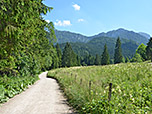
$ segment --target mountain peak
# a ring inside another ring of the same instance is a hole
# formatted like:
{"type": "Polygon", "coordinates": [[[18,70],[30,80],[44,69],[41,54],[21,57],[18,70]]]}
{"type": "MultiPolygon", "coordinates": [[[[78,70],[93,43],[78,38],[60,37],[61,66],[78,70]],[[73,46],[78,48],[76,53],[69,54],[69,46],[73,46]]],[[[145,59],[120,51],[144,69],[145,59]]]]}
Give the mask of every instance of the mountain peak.
{"type": "Polygon", "coordinates": [[[103,37],[101,36],[108,37],[116,38],[120,37],[122,40],[122,38],[135,41],[136,42],[139,44],[144,43],[145,45],[148,41],[148,38],[140,34],[133,31],[130,31],[123,28],[118,28],[120,29],[110,31],[106,33],[101,33],[97,35],[93,36],[93,38],[98,37],[103,37]]]}

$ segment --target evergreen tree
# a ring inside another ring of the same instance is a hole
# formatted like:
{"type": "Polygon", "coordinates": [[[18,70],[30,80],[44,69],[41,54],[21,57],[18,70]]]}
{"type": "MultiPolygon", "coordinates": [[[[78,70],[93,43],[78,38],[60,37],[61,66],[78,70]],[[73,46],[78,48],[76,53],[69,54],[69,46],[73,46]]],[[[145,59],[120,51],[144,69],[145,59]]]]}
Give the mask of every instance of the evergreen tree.
{"type": "Polygon", "coordinates": [[[146,51],[147,59],[152,61],[152,36],[147,44],[146,51]]]}
{"type": "Polygon", "coordinates": [[[123,58],[122,54],[121,43],[120,38],[118,37],[115,48],[114,61],[115,64],[123,62],[123,58]]]}
{"type": "Polygon", "coordinates": [[[96,55],[95,61],[95,65],[100,65],[101,64],[100,61],[100,57],[97,53],[96,55]]]}
{"type": "Polygon", "coordinates": [[[86,65],[94,65],[95,61],[95,57],[91,55],[89,55],[88,58],[88,64],[86,65]]]}
{"type": "Polygon", "coordinates": [[[80,66],[81,66],[81,60],[79,56],[77,54],[77,65],[80,66]]]}
{"type": "Polygon", "coordinates": [[[72,49],[71,45],[69,44],[71,43],[66,43],[66,45],[63,51],[62,60],[62,65],[63,67],[67,67],[76,66],[77,64],[77,60],[76,55],[72,49]]]}
{"type": "Polygon", "coordinates": [[[146,60],[146,45],[145,45],[142,43],[143,44],[139,45],[136,51],[137,53],[141,55],[143,61],[146,60]]]}
{"type": "Polygon", "coordinates": [[[58,43],[57,42],[56,48],[57,54],[59,61],[58,59],[59,63],[58,64],[60,68],[62,65],[62,53],[58,43]]]}
{"type": "Polygon", "coordinates": [[[141,55],[136,52],[132,59],[131,58],[131,62],[142,62],[142,58],[141,55]]]}
{"type": "Polygon", "coordinates": [[[106,65],[110,64],[110,59],[107,47],[107,45],[105,44],[103,53],[102,54],[101,61],[101,65],[106,65]]]}
{"type": "MultiPolygon", "coordinates": [[[[53,23],[51,22],[49,23],[44,20],[42,15],[44,15],[53,8],[47,6],[43,4],[43,0],[0,0],[0,72],[4,72],[5,74],[5,70],[8,69],[7,72],[12,72],[16,71],[15,72],[22,76],[34,75],[42,70],[48,69],[52,66],[53,58],[56,54],[55,48],[54,48],[52,44],[55,39],[55,35],[53,23]],[[46,38],[46,35],[48,31],[50,33],[49,38],[46,38]]],[[[13,73],[12,74],[13,77],[13,73]]]]}

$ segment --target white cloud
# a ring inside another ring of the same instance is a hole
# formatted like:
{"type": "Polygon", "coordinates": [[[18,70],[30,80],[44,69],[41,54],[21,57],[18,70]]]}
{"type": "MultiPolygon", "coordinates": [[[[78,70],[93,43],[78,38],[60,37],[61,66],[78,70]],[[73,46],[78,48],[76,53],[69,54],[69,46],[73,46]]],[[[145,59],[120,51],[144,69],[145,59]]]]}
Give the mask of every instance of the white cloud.
{"type": "Polygon", "coordinates": [[[55,20],[58,22],[53,23],[57,26],[71,26],[72,25],[70,21],[71,20],[63,20],[63,22],[60,20],[55,20]]]}
{"type": "Polygon", "coordinates": [[[83,22],[85,20],[83,19],[78,19],[78,22],[83,22]]]}
{"type": "Polygon", "coordinates": [[[50,20],[44,20],[49,23],[50,23],[50,20]]]}
{"type": "Polygon", "coordinates": [[[77,4],[73,4],[75,5],[71,5],[75,8],[74,9],[79,11],[80,10],[80,6],[77,4]]]}

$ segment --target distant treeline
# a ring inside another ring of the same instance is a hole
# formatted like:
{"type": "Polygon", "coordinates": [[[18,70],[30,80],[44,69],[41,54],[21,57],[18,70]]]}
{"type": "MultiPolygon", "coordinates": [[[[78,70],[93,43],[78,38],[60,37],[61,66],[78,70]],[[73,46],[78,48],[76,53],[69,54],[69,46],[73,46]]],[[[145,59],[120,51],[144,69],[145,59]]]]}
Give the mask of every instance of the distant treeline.
{"type": "Polygon", "coordinates": [[[62,53],[58,43],[56,46],[56,48],[58,56],[60,63],[59,62],[59,67],[65,67],[78,66],[82,65],[82,66],[99,65],[117,64],[118,63],[136,62],[140,62],[148,60],[152,60],[152,38],[150,38],[149,43],[148,41],[147,46],[142,43],[143,44],[139,45],[133,57],[129,58],[127,57],[123,57],[122,53],[121,42],[120,38],[118,36],[115,47],[114,58],[110,59],[110,58],[107,45],[105,44],[103,53],[101,55],[97,54],[95,55],[97,56],[92,56],[91,54],[87,54],[84,56],[80,56],[76,55],[76,54],[73,50],[70,44],[70,43],[67,42],[63,50],[63,53],[62,53]]]}

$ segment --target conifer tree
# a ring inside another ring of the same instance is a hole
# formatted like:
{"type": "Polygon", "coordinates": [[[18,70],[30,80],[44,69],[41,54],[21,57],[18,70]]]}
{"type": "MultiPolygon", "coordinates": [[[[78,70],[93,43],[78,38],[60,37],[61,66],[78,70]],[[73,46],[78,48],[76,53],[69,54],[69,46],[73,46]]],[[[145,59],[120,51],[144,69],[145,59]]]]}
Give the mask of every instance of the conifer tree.
{"type": "Polygon", "coordinates": [[[62,60],[62,65],[63,67],[67,67],[76,66],[77,64],[77,60],[76,55],[72,49],[71,45],[69,44],[71,43],[66,43],[66,45],[63,51],[62,60]]]}
{"type": "Polygon", "coordinates": [[[77,65],[80,66],[81,66],[81,61],[79,56],[77,54],[77,65]]]}
{"type": "Polygon", "coordinates": [[[146,51],[147,59],[152,61],[152,36],[147,44],[146,51]]]}
{"type": "Polygon", "coordinates": [[[62,65],[62,53],[58,43],[57,42],[56,48],[57,54],[59,61],[58,65],[59,65],[60,68],[62,65]]]}
{"type": "Polygon", "coordinates": [[[114,61],[115,64],[123,62],[123,58],[122,54],[121,43],[120,38],[118,37],[115,48],[114,61]]]}
{"type": "Polygon", "coordinates": [[[100,61],[100,57],[97,53],[96,55],[95,61],[95,65],[100,65],[101,64],[100,61]]]}
{"type": "Polygon", "coordinates": [[[88,59],[88,61],[87,65],[94,65],[95,61],[95,57],[89,54],[88,59]]]}
{"type": "Polygon", "coordinates": [[[106,65],[110,64],[110,59],[107,47],[107,45],[105,44],[103,53],[102,54],[101,61],[101,65],[106,65]]]}

